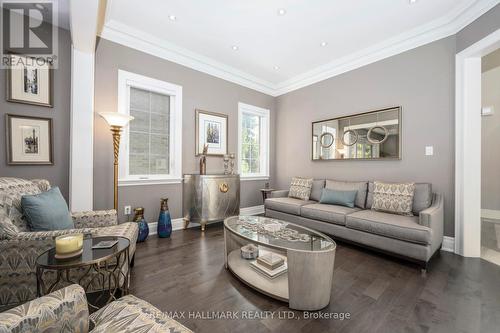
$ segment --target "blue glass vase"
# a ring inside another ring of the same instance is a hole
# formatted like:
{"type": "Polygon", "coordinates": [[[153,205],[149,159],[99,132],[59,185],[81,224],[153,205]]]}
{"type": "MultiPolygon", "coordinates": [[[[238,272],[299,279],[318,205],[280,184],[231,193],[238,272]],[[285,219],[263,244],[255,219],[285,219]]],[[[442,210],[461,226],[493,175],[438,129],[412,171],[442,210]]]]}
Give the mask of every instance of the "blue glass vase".
{"type": "Polygon", "coordinates": [[[140,207],[135,209],[134,210],[135,214],[134,221],[139,224],[138,225],[139,229],[138,235],[137,242],[144,242],[147,238],[149,234],[149,228],[147,223],[144,218],[144,208],[140,207]]]}
{"type": "Polygon", "coordinates": [[[159,217],[158,219],[157,230],[158,237],[162,238],[166,238],[170,237],[172,230],[172,225],[170,213],[168,209],[168,198],[164,198],[162,199],[161,200],[161,207],[159,217]]]}

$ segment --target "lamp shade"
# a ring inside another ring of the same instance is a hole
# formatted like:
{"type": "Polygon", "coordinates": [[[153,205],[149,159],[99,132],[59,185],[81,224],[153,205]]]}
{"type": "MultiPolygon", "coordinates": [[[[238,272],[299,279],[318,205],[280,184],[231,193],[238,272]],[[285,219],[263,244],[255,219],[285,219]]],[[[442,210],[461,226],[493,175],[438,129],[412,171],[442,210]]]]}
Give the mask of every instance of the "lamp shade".
{"type": "Polygon", "coordinates": [[[109,126],[113,126],[122,127],[127,126],[128,122],[134,119],[134,117],[120,113],[116,112],[102,112],[98,114],[105,119],[109,126]]]}

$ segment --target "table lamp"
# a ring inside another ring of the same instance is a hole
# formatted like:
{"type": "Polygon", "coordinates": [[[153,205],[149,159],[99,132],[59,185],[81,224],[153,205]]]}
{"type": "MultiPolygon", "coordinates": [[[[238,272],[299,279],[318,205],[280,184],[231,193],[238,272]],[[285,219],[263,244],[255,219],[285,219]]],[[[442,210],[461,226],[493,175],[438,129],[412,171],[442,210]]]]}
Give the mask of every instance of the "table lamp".
{"type": "Polygon", "coordinates": [[[121,132],[122,128],[128,124],[134,117],[116,112],[102,112],[98,114],[103,118],[104,118],[110,127],[112,133],[114,150],[114,209],[117,210],[118,208],[118,167],[119,149],[121,132]]]}

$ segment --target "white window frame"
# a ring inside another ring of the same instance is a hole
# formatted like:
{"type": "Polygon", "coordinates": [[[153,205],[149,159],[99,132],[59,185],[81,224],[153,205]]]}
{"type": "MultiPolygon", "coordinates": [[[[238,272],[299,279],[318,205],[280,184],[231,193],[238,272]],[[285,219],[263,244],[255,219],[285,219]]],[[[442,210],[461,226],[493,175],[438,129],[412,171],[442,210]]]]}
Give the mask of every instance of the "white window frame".
{"type": "Polygon", "coordinates": [[[247,104],[239,102],[238,105],[238,171],[242,180],[269,180],[270,142],[270,110],[247,104]],[[242,122],[243,114],[249,114],[259,116],[261,120],[260,123],[260,134],[259,138],[260,146],[260,165],[261,171],[260,173],[242,174],[241,168],[242,152],[242,122]]]}
{"type": "Polygon", "coordinates": [[[177,85],[119,69],[118,74],[118,112],[129,115],[130,87],[137,88],[170,96],[170,116],[169,149],[169,175],[129,175],[129,125],[123,129],[120,151],[119,162],[119,186],[160,184],[181,183],[182,179],[182,86],[177,85]]]}

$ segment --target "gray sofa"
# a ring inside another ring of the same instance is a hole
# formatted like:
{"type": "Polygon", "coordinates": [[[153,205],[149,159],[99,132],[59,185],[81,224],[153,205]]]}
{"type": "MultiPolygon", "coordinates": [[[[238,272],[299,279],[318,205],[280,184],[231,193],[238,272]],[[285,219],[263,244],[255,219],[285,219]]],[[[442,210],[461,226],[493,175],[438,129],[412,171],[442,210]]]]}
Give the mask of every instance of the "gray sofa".
{"type": "Polygon", "coordinates": [[[416,262],[425,269],[433,254],[440,249],[443,238],[443,225],[444,221],[443,206],[443,197],[439,194],[433,193],[431,183],[416,183],[413,204],[413,216],[404,216],[371,210],[373,195],[373,182],[345,182],[329,180],[314,180],[310,200],[306,201],[288,197],[288,190],[273,191],[265,203],[265,215],[271,217],[309,227],[333,236],[335,238],[353,243],[416,262]],[[319,201],[326,182],[326,188],[335,188],[341,190],[356,189],[357,194],[354,208],[334,205],[320,204],[319,201]]]}

